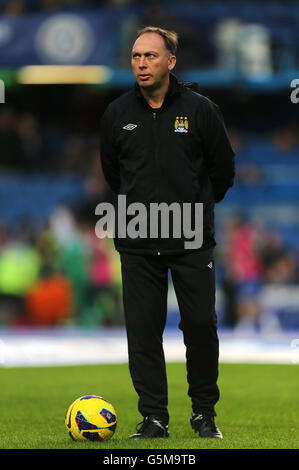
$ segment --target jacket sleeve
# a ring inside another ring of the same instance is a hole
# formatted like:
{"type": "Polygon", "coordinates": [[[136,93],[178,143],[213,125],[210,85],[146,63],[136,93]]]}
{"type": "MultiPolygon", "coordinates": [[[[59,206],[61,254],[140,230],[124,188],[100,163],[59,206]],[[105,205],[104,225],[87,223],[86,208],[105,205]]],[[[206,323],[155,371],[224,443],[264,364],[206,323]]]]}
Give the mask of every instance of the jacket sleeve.
{"type": "Polygon", "coordinates": [[[205,122],[203,126],[204,158],[206,167],[212,186],[214,195],[214,199],[216,203],[223,199],[228,189],[233,186],[235,174],[235,154],[231,146],[221,111],[218,105],[209,100],[208,99],[205,118],[205,122]]]}
{"type": "Polygon", "coordinates": [[[110,107],[108,106],[101,119],[100,130],[100,156],[102,167],[103,173],[108,184],[114,193],[118,194],[120,189],[120,176],[119,165],[115,141],[113,137],[113,122],[112,113],[110,107]]]}

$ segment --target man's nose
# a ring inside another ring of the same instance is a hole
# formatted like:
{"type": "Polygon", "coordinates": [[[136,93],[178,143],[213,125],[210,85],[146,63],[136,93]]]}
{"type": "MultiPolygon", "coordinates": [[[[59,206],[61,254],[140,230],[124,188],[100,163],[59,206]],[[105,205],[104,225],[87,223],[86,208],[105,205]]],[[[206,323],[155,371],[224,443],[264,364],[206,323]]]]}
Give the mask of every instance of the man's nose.
{"type": "Polygon", "coordinates": [[[144,68],[148,66],[147,65],[146,59],[141,57],[139,62],[139,66],[140,68],[144,68]]]}

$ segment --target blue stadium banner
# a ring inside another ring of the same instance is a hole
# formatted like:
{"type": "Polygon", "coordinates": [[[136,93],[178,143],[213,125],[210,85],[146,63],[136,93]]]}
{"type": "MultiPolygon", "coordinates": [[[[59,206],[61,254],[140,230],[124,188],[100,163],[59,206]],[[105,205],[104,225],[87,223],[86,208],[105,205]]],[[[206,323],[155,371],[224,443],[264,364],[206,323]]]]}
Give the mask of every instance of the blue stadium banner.
{"type": "Polygon", "coordinates": [[[116,57],[117,35],[122,17],[109,9],[105,10],[63,11],[53,13],[39,13],[27,14],[17,17],[0,17],[0,66],[45,65],[100,65],[113,66],[113,61],[116,57]]]}

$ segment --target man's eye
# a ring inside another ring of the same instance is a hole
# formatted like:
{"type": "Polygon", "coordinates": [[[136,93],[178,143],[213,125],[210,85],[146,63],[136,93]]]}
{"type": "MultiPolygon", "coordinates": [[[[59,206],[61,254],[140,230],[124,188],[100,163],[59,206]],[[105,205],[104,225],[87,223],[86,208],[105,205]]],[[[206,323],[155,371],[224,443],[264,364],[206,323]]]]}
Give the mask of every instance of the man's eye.
{"type": "MultiPolygon", "coordinates": [[[[155,57],[155,55],[153,54],[145,54],[145,58],[149,58],[151,59],[155,57]]],[[[134,59],[140,59],[141,57],[141,55],[139,54],[135,54],[131,57],[134,59]]]]}

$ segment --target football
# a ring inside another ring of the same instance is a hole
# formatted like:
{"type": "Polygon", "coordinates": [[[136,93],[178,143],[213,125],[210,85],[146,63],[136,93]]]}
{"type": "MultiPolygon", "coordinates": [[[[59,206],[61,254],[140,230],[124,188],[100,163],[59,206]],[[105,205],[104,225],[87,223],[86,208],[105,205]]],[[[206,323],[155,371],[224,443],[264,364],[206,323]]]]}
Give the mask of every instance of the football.
{"type": "Polygon", "coordinates": [[[113,435],[116,429],[117,423],[117,417],[114,407],[102,397],[95,395],[87,395],[78,398],[70,405],[66,413],[65,420],[65,425],[69,435],[74,440],[85,440],[96,441],[109,440],[113,435]]]}

